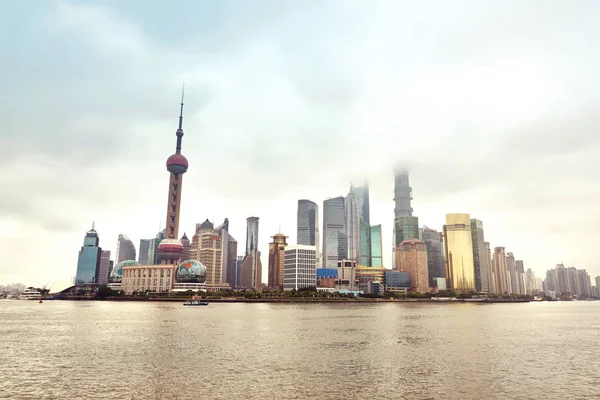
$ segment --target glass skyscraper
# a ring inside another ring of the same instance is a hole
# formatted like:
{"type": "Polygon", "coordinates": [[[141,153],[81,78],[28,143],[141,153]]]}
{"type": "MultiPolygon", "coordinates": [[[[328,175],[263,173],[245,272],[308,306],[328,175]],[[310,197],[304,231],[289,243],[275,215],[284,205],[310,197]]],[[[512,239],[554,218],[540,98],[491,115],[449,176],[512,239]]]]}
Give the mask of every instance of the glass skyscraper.
{"type": "Polygon", "coordinates": [[[298,200],[297,221],[297,244],[304,245],[315,246],[318,261],[318,265],[320,264],[319,260],[321,255],[320,252],[320,241],[319,228],[318,207],[316,203],[306,199],[298,200]]]}
{"type": "Polygon", "coordinates": [[[443,228],[446,275],[449,283],[449,287],[456,290],[470,291],[475,289],[474,269],[470,217],[468,214],[446,214],[446,224],[443,228]]]}
{"type": "Polygon", "coordinates": [[[149,261],[149,256],[151,243],[151,239],[141,239],[140,241],[139,252],[139,257],[138,262],[142,265],[152,265],[153,263],[149,261]]]}
{"type": "Polygon", "coordinates": [[[348,255],[348,243],[346,231],[346,223],[345,198],[340,196],[335,198],[329,199],[324,201],[323,212],[323,247],[322,251],[323,261],[323,267],[328,268],[337,268],[337,262],[346,259],[348,255]]]}
{"type": "Polygon", "coordinates": [[[79,253],[75,280],[75,284],[89,284],[98,283],[100,262],[102,250],[99,246],[99,237],[93,226],[92,229],[86,233],[83,245],[79,253]]]}
{"type": "Polygon", "coordinates": [[[248,217],[247,220],[247,224],[246,247],[246,256],[253,250],[258,250],[258,239],[259,217],[248,217]]]}
{"type": "Polygon", "coordinates": [[[446,273],[444,264],[443,243],[442,233],[424,226],[422,237],[423,235],[423,241],[427,248],[429,283],[430,287],[436,287],[436,278],[446,278],[446,273]]]}
{"type": "Polygon", "coordinates": [[[116,260],[115,260],[117,264],[122,261],[131,260],[136,261],[136,250],[133,242],[126,236],[121,233],[118,237],[117,249],[116,256],[116,260]]]}
{"type": "Polygon", "coordinates": [[[487,246],[484,239],[483,222],[477,219],[470,219],[471,225],[472,243],[474,263],[475,285],[475,289],[477,292],[490,293],[489,282],[489,274],[488,253],[487,246]]]}
{"type": "Polygon", "coordinates": [[[355,194],[358,201],[359,209],[360,213],[360,217],[370,225],[370,216],[369,193],[369,189],[368,184],[366,181],[363,186],[351,186],[351,192],[355,194]]]}
{"type": "Polygon", "coordinates": [[[371,240],[371,228],[367,222],[362,218],[360,218],[360,259],[359,264],[363,266],[371,266],[372,261],[371,258],[371,249],[372,245],[371,240]]]}
{"type": "Polygon", "coordinates": [[[360,212],[358,199],[354,193],[350,190],[345,200],[346,224],[346,233],[348,240],[348,259],[359,263],[361,258],[360,251],[360,212]]]}
{"type": "Polygon", "coordinates": [[[382,244],[381,225],[374,225],[370,227],[370,233],[371,241],[370,239],[371,249],[371,266],[376,267],[383,267],[382,254],[382,244]]]}

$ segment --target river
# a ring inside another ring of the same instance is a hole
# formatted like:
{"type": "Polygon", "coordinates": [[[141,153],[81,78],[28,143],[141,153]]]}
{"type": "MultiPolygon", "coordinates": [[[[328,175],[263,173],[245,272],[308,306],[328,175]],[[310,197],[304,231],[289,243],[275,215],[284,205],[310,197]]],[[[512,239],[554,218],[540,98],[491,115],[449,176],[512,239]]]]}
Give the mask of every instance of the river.
{"type": "Polygon", "coordinates": [[[0,300],[0,399],[402,399],[581,399],[600,398],[600,302],[553,302],[510,304],[433,304],[429,303],[337,304],[211,304],[205,307],[183,307],[181,303],[86,301],[47,301],[42,304],[32,301],[0,300]]]}

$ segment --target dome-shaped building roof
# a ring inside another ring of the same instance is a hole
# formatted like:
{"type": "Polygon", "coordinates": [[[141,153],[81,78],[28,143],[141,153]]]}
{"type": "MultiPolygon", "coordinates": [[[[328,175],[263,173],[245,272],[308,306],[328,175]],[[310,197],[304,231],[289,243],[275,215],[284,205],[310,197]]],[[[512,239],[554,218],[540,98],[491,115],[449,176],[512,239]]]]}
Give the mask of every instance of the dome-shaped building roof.
{"type": "Polygon", "coordinates": [[[142,265],[140,264],[134,260],[125,260],[117,264],[113,269],[110,276],[110,282],[118,282],[122,281],[123,267],[128,266],[135,266],[142,265]]]}
{"type": "Polygon", "coordinates": [[[191,260],[191,259],[183,262],[178,266],[176,274],[176,278],[177,282],[195,282],[204,283],[206,278],[206,268],[203,264],[196,260],[191,260]]]}

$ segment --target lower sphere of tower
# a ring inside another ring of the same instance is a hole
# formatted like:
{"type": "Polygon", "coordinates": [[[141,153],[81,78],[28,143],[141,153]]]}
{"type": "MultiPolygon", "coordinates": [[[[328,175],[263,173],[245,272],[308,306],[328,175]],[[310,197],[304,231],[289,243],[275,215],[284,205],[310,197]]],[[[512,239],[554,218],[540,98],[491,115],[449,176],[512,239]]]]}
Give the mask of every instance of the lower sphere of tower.
{"type": "Polygon", "coordinates": [[[186,172],[188,168],[188,163],[187,158],[180,154],[172,154],[168,159],[166,165],[169,172],[176,174],[182,174],[186,172]]]}

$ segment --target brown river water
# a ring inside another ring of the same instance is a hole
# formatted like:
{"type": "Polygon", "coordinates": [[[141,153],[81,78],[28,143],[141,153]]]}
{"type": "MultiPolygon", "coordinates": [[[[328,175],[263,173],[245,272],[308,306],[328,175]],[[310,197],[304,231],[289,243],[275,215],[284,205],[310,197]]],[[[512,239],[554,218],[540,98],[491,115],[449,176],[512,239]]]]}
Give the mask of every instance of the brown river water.
{"type": "Polygon", "coordinates": [[[333,304],[211,304],[205,307],[183,307],[181,303],[125,302],[49,301],[39,304],[34,301],[0,300],[0,399],[449,399],[600,399],[600,301],[508,304],[433,304],[429,303],[333,304]]]}

